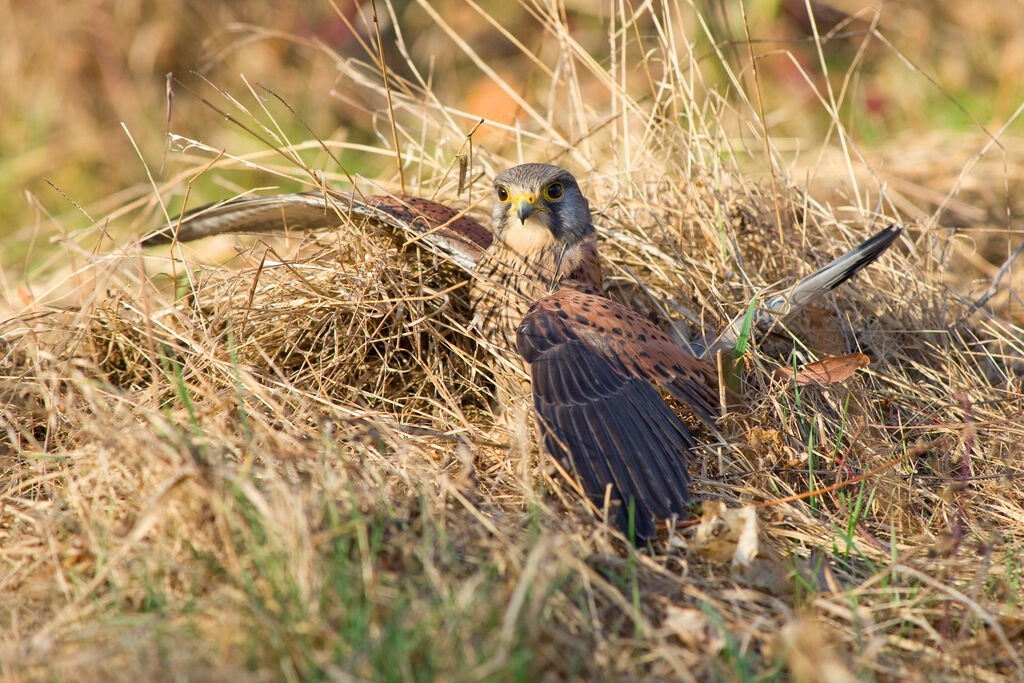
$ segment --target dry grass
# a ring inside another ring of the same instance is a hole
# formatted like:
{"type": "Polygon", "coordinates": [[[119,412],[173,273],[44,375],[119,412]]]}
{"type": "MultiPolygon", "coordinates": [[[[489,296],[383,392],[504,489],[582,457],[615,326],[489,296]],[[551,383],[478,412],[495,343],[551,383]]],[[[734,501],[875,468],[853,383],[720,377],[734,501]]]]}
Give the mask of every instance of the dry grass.
{"type": "MultiPolygon", "coordinates": [[[[37,269],[31,290],[6,289],[11,315],[0,327],[0,464],[0,593],[4,604],[0,661],[7,678],[374,679],[814,679],[931,677],[994,680],[1024,677],[1024,489],[1020,456],[1024,343],[1012,272],[982,306],[975,303],[999,273],[971,291],[949,275],[954,228],[927,202],[884,185],[850,139],[834,164],[825,155],[811,167],[831,193],[801,189],[805,177],[762,137],[753,89],[720,93],[703,80],[686,41],[700,32],[700,16],[672,11],[603,17],[608,60],[595,59],[561,14],[531,7],[546,40],[524,60],[536,66],[527,95],[495,75],[481,80],[494,96],[523,99],[518,123],[489,121],[466,141],[479,116],[446,104],[413,58],[391,74],[393,116],[410,188],[462,208],[480,201],[494,172],[521,160],[554,161],[578,173],[599,225],[609,293],[665,325],[715,328],[745,309],[750,299],[785,286],[914,206],[921,213],[893,251],[787,329],[758,341],[746,358],[743,394],[691,464],[699,500],[763,503],[880,471],[860,484],[759,510],[762,535],[787,573],[742,574],[686,551],[692,531],[636,551],[592,514],[536,451],[522,405],[495,420],[489,404],[492,363],[468,332],[464,286],[455,268],[409,248],[378,226],[357,221],[317,234],[268,239],[218,238],[193,248],[142,254],[130,238],[101,238],[106,221],[69,235],[37,269]],[[875,358],[869,370],[842,384],[797,390],[771,383],[775,366],[857,349],[875,358]],[[460,192],[455,155],[466,154],[471,182],[460,192]]],[[[348,176],[313,142],[293,142],[285,131],[301,129],[287,109],[239,90],[241,106],[207,95],[279,150],[238,151],[198,143],[173,156],[174,174],[110,215],[153,227],[191,178],[245,189],[255,167],[261,179],[291,187],[317,179],[345,188],[348,176]]],[[[330,54],[346,99],[375,114],[376,141],[326,138],[323,144],[344,162],[357,152],[385,171],[368,178],[349,168],[362,192],[399,191],[387,102],[372,43],[364,60],[330,54]]],[[[1009,189],[1014,174],[983,155],[964,177],[988,173],[1009,189]]],[[[752,82],[725,57],[714,65],[737,84],[752,82]]],[[[982,232],[980,219],[977,234],[1016,246],[1020,232],[982,232]]],[[[464,63],[492,64],[470,43],[464,63]]],[[[435,14],[441,32],[458,17],[435,14]]]]}

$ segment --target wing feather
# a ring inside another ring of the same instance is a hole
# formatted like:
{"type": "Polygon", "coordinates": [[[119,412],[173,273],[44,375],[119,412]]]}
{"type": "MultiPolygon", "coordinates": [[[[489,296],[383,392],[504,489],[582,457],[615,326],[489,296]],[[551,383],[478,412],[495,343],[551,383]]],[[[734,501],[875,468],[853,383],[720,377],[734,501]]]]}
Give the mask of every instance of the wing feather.
{"type": "MultiPolygon", "coordinates": [[[[659,384],[678,400],[686,405],[702,420],[712,423],[717,413],[718,396],[709,385],[712,369],[711,365],[689,354],[646,318],[618,303],[600,295],[568,288],[563,288],[536,303],[530,311],[547,322],[542,325],[530,325],[529,334],[537,338],[532,344],[554,345],[570,330],[572,338],[581,340],[610,362],[618,370],[639,378],[659,384]]],[[[528,347],[523,354],[529,363],[528,347]]]]}
{"type": "Polygon", "coordinates": [[[650,323],[617,304],[595,294],[563,289],[537,302],[525,316],[517,334],[517,348],[530,365],[535,409],[545,450],[578,477],[586,494],[597,505],[602,506],[607,486],[616,504],[616,523],[625,531],[630,500],[635,506],[635,531],[639,538],[650,538],[655,532],[655,520],[686,512],[689,478],[685,464],[686,454],[694,442],[685,426],[651,385],[658,382],[692,406],[698,415],[711,416],[713,391],[706,387],[701,364],[684,353],[650,323]]]}
{"type": "MultiPolygon", "coordinates": [[[[581,412],[590,413],[588,421],[595,438],[598,453],[602,453],[615,462],[618,474],[612,487],[612,500],[620,502],[616,515],[616,521],[619,527],[624,530],[628,529],[628,502],[631,498],[635,505],[634,530],[641,539],[651,537],[655,534],[654,519],[663,516],[662,508],[670,494],[659,491],[657,497],[652,492],[644,490],[644,485],[651,483],[650,479],[642,478],[638,481],[635,470],[631,466],[631,456],[638,450],[628,441],[624,441],[624,436],[614,423],[610,425],[606,415],[602,415],[599,406],[584,406],[581,412]]],[[[601,500],[595,502],[603,505],[603,489],[601,500]]]]}
{"type": "Polygon", "coordinates": [[[143,238],[142,246],[151,246],[176,241],[183,242],[231,232],[261,233],[284,229],[309,230],[337,225],[350,213],[368,217],[401,232],[405,238],[451,259],[464,268],[472,268],[492,242],[492,233],[471,217],[432,200],[406,195],[383,195],[363,197],[331,191],[326,194],[319,192],[296,193],[267,196],[244,196],[190,210],[157,231],[143,238]]]}
{"type": "MultiPolygon", "coordinates": [[[[690,449],[694,444],[692,437],[678,419],[672,419],[671,411],[662,411],[639,411],[639,415],[646,425],[646,433],[652,436],[657,436],[658,440],[656,447],[662,452],[669,454],[674,452],[677,440],[681,440],[690,449]]],[[[686,459],[667,455],[663,458],[652,459],[652,463],[657,469],[655,475],[668,492],[681,490],[688,491],[690,480],[686,467],[686,459]]],[[[671,513],[682,514],[683,510],[677,501],[670,499],[667,509],[662,513],[666,515],[671,513]]]]}
{"type": "MultiPolygon", "coordinates": [[[[615,467],[615,484],[622,494],[622,499],[628,501],[631,497],[642,502],[637,507],[637,513],[642,512],[645,521],[655,516],[663,517],[672,504],[671,493],[666,491],[655,473],[651,457],[634,457],[638,454],[657,453],[657,448],[645,434],[636,432],[636,422],[622,420],[610,421],[608,407],[591,404],[585,404],[577,412],[588,418],[587,425],[592,435],[597,435],[604,431],[610,434],[613,446],[606,451],[599,448],[598,439],[594,440],[595,452],[601,452],[615,467]]],[[[636,407],[630,396],[632,392],[626,391],[623,399],[633,405],[625,410],[636,407]]]]}

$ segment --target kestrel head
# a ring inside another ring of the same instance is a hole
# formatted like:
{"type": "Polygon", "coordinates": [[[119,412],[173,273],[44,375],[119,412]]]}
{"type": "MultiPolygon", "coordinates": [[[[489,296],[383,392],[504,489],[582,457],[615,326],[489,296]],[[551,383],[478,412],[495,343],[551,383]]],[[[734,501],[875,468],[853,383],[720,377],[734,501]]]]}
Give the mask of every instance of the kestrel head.
{"type": "Polygon", "coordinates": [[[529,163],[510,168],[497,175],[494,181],[495,201],[492,217],[492,226],[495,236],[511,244],[552,244],[571,245],[594,233],[587,201],[572,174],[558,166],[536,163],[529,163]]]}

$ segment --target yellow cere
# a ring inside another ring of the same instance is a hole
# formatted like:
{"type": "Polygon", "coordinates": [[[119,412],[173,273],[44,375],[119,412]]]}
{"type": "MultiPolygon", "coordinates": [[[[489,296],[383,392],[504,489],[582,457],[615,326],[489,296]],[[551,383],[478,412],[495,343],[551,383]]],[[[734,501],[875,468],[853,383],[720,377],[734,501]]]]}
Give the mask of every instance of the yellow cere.
{"type": "Polygon", "coordinates": [[[512,205],[518,208],[523,201],[528,205],[534,207],[536,211],[548,211],[543,205],[538,203],[536,194],[529,192],[524,192],[515,196],[512,200],[512,205]]]}

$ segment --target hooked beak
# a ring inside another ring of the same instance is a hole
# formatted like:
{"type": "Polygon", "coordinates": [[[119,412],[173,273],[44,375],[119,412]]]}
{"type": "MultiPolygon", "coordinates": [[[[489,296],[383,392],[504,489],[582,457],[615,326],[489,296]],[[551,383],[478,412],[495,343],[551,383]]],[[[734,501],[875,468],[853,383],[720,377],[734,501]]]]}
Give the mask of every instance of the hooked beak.
{"type": "Polygon", "coordinates": [[[540,207],[536,204],[536,196],[530,194],[524,193],[517,196],[512,202],[516,213],[520,220],[524,224],[527,219],[538,211],[540,207]]]}

